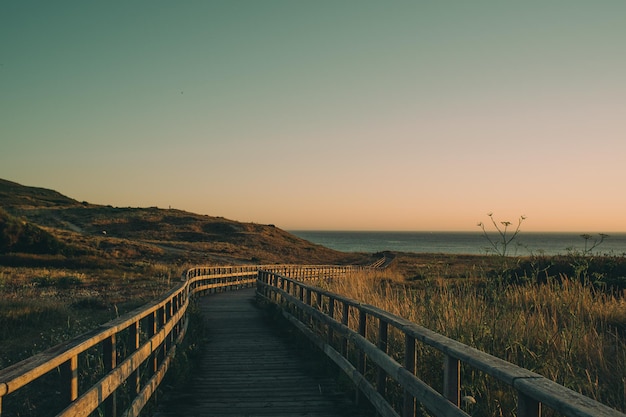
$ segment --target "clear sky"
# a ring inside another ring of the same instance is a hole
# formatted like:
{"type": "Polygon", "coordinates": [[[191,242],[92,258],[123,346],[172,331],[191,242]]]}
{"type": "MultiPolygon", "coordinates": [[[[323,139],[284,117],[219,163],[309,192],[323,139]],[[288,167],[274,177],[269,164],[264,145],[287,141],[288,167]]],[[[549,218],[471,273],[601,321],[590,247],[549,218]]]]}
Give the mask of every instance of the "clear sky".
{"type": "Polygon", "coordinates": [[[399,230],[475,230],[491,211],[497,219],[515,222],[520,215],[527,216],[523,231],[626,232],[626,0],[434,1],[298,0],[148,1],[55,1],[1,0],[0,5],[0,178],[32,186],[51,188],[80,201],[117,206],[175,208],[247,222],[272,223],[284,229],[399,230]]]}

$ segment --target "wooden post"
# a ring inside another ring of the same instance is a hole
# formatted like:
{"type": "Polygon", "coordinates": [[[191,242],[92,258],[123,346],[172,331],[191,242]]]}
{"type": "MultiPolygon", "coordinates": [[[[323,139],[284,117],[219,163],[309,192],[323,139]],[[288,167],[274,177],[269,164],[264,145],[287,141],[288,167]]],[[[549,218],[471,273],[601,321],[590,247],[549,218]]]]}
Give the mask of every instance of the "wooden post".
{"type": "Polygon", "coordinates": [[[518,417],[541,417],[542,412],[541,407],[541,403],[534,399],[528,396],[523,393],[518,391],[518,417]]]}
{"type": "MultiPolygon", "coordinates": [[[[346,326],[349,326],[349,310],[350,306],[347,303],[343,302],[342,313],[342,324],[346,326]]],[[[348,339],[345,337],[343,337],[342,340],[341,352],[344,357],[348,359],[348,339]]]]}
{"type": "MultiPolygon", "coordinates": [[[[303,303],[305,299],[304,294],[304,288],[301,283],[296,284],[299,286],[299,300],[303,303]]],[[[305,315],[303,310],[299,309],[298,310],[298,317],[299,321],[304,322],[305,315]]]]}
{"type": "MultiPolygon", "coordinates": [[[[306,296],[306,301],[305,301],[307,306],[312,306],[312,293],[311,289],[307,288],[306,288],[305,292],[306,296]]],[[[309,315],[303,313],[303,322],[304,322],[310,325],[312,322],[312,317],[309,315]]]]}
{"type": "Polygon", "coordinates": [[[78,356],[73,356],[67,361],[60,366],[60,371],[62,382],[62,393],[64,398],[67,403],[71,403],[78,398],[78,356]]]}
{"type": "MultiPolygon", "coordinates": [[[[136,322],[128,327],[129,332],[128,337],[129,354],[134,353],[139,347],[139,338],[140,334],[139,329],[139,324],[140,323],[136,322]]],[[[129,379],[129,383],[132,388],[134,383],[135,388],[135,393],[140,393],[140,376],[138,368],[130,375],[129,379]]]]}
{"type": "MultiPolygon", "coordinates": [[[[173,301],[171,300],[165,305],[168,309],[168,316],[167,314],[168,321],[171,320],[174,315],[173,306],[173,301]]],[[[174,336],[174,331],[170,332],[167,338],[169,340],[168,345],[168,350],[173,345],[175,341],[174,336]]],[[[227,280],[223,282],[227,283],[227,280]]],[[[138,349],[139,345],[137,345],[138,349]]]]}
{"type": "Polygon", "coordinates": [[[262,292],[267,298],[267,294],[268,290],[266,286],[262,285],[266,283],[265,278],[265,272],[264,272],[260,270],[258,271],[257,272],[257,279],[258,283],[256,285],[257,291],[262,288],[262,292]]]}
{"type": "Polygon", "coordinates": [[[460,404],[460,361],[453,357],[446,355],[444,361],[444,395],[447,399],[458,407],[460,404]]]}
{"type": "MultiPolygon", "coordinates": [[[[380,319],[379,320],[378,344],[378,348],[387,354],[388,348],[388,323],[380,319]]],[[[377,371],[377,387],[378,393],[384,396],[386,389],[386,380],[387,376],[385,371],[379,367],[377,371]]]]}
{"type": "MultiPolygon", "coordinates": [[[[415,375],[416,373],[416,364],[417,362],[415,344],[416,343],[415,338],[405,333],[405,348],[404,367],[410,372],[415,375]]],[[[403,417],[415,417],[416,411],[416,404],[415,399],[406,389],[404,392],[404,396],[403,417]]]]}
{"type": "Polygon", "coordinates": [[[264,272],[264,277],[263,281],[265,285],[263,287],[263,295],[268,299],[276,303],[278,299],[277,293],[272,286],[276,286],[277,282],[277,276],[268,272],[266,276],[264,272]]]}
{"type": "MultiPolygon", "coordinates": [[[[165,324],[166,322],[167,324],[167,313],[165,310],[165,305],[157,310],[157,317],[159,320],[159,327],[162,329],[165,324]]],[[[167,349],[168,351],[169,347],[167,344],[167,338],[165,338],[165,339],[161,345],[162,346],[161,353],[162,358],[164,361],[167,354],[167,349]]]]}
{"type": "MultiPolygon", "coordinates": [[[[363,310],[359,309],[359,317],[358,330],[360,335],[366,338],[367,332],[366,333],[367,327],[367,315],[363,310]]],[[[357,367],[358,371],[361,375],[365,375],[366,362],[366,358],[364,350],[359,350],[359,355],[357,367]]],[[[359,391],[357,388],[356,393],[355,403],[359,405],[359,391]]]]}
{"type": "MultiPolygon", "coordinates": [[[[157,316],[157,312],[155,311],[148,316],[148,322],[147,326],[148,338],[152,338],[156,334],[157,330],[158,321],[157,316]]],[[[151,373],[153,374],[157,371],[158,367],[158,358],[156,352],[152,352],[150,361],[151,365],[151,373]]]]}
{"type": "MultiPolygon", "coordinates": [[[[328,315],[330,318],[334,318],[334,308],[335,302],[334,298],[331,296],[329,298],[328,315]]],[[[328,325],[328,334],[327,343],[332,346],[333,342],[333,331],[332,326],[328,325]]]]}
{"type": "Polygon", "coordinates": [[[271,300],[273,292],[271,286],[274,276],[270,273],[263,271],[258,271],[258,280],[264,285],[257,285],[257,288],[262,288],[262,294],[267,298],[271,300]]]}
{"type": "MultiPolygon", "coordinates": [[[[117,358],[116,335],[113,334],[103,342],[103,355],[105,372],[108,373],[112,371],[117,365],[117,358]]],[[[117,417],[117,411],[116,392],[114,392],[105,400],[104,407],[104,413],[105,417],[117,417]]]]}
{"type": "Polygon", "coordinates": [[[274,287],[277,282],[275,276],[270,274],[267,279],[268,280],[262,283],[266,284],[261,287],[263,289],[262,293],[266,298],[275,303],[278,303],[278,293],[274,287]]]}

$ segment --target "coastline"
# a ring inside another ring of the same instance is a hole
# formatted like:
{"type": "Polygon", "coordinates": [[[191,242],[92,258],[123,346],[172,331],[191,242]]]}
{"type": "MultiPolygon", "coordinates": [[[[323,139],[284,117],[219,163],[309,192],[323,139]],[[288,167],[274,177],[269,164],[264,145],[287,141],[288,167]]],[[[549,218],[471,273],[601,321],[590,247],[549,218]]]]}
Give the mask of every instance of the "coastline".
{"type": "MultiPolygon", "coordinates": [[[[486,255],[494,253],[490,243],[480,231],[463,231],[459,232],[449,231],[438,232],[386,231],[294,230],[288,230],[288,232],[317,244],[345,252],[360,252],[373,253],[385,251],[399,252],[486,255]]],[[[522,232],[508,245],[507,252],[510,256],[555,255],[563,255],[574,252],[583,252],[600,239],[599,233],[594,234],[587,240],[581,237],[585,233],[567,232],[522,232]]],[[[593,254],[619,256],[626,255],[626,233],[621,232],[611,234],[593,249],[593,254]]],[[[489,237],[495,242],[500,242],[500,236],[490,232],[489,237]]]]}

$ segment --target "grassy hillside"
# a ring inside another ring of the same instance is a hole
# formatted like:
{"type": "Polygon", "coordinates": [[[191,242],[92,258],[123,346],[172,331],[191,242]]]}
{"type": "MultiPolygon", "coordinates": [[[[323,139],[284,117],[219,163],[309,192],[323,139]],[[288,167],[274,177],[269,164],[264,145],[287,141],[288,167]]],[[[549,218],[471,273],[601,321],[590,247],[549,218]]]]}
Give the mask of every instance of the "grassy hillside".
{"type": "MultiPolygon", "coordinates": [[[[11,216],[12,234],[21,233],[24,237],[33,235],[37,230],[42,236],[50,236],[50,244],[56,240],[59,247],[65,245],[81,255],[91,254],[114,263],[120,260],[158,260],[179,263],[217,263],[226,264],[261,263],[368,263],[369,257],[343,253],[310,243],[273,226],[239,222],[219,217],[205,216],[174,209],[144,208],[120,208],[78,202],[55,191],[40,188],[23,186],[6,180],[0,180],[0,206],[11,216]]],[[[54,253],[58,252],[13,245],[0,252],[43,253],[54,253]]]]}
{"type": "Polygon", "coordinates": [[[0,179],[0,204],[4,207],[40,207],[63,206],[76,206],[80,204],[77,201],[67,197],[55,191],[43,188],[33,187],[26,187],[17,183],[0,179]]]}

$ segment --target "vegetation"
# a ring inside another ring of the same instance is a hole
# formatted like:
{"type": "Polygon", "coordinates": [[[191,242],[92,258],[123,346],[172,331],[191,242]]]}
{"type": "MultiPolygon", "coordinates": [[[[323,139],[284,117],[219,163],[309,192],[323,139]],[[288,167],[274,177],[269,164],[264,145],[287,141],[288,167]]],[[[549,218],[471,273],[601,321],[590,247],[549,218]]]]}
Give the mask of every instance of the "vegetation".
{"type": "Polygon", "coordinates": [[[21,221],[0,208],[0,253],[17,252],[21,252],[43,254],[57,254],[62,251],[63,245],[54,236],[42,229],[32,224],[25,221],[21,221]]]}
{"type": "Polygon", "coordinates": [[[482,231],[484,236],[488,241],[493,251],[499,256],[504,257],[507,255],[509,246],[517,236],[519,234],[521,225],[526,218],[525,216],[519,216],[518,223],[514,231],[510,233],[508,228],[513,224],[509,221],[502,221],[498,223],[494,218],[492,213],[488,213],[491,222],[496,230],[498,235],[497,238],[492,238],[487,232],[484,223],[480,222],[478,224],[482,231]]]}
{"type": "Polygon", "coordinates": [[[602,243],[605,239],[609,237],[609,235],[602,233],[599,234],[599,239],[597,238],[594,239],[591,234],[584,234],[580,235],[585,241],[584,248],[582,254],[583,256],[587,256],[592,254],[594,249],[602,243]]]}
{"type": "MultiPolygon", "coordinates": [[[[515,283],[498,280],[479,274],[464,278],[442,278],[435,275],[407,282],[404,275],[392,268],[385,271],[358,274],[347,280],[327,283],[327,289],[379,307],[459,341],[541,374],[565,386],[622,411],[626,410],[625,378],[626,370],[626,304],[624,291],[603,292],[586,280],[574,279],[561,275],[515,283]]],[[[490,416],[515,415],[515,397],[508,388],[468,368],[463,368],[462,395],[477,400],[471,407],[471,415],[490,416]]],[[[436,387],[442,386],[438,353],[421,345],[418,354],[420,365],[418,372],[420,378],[436,387]]],[[[399,356],[403,346],[399,341],[395,346],[399,356]]]]}

